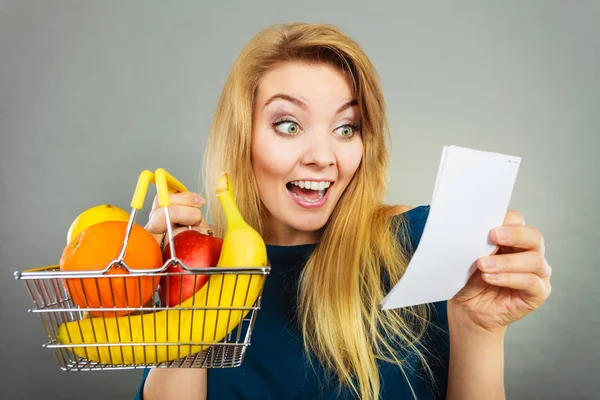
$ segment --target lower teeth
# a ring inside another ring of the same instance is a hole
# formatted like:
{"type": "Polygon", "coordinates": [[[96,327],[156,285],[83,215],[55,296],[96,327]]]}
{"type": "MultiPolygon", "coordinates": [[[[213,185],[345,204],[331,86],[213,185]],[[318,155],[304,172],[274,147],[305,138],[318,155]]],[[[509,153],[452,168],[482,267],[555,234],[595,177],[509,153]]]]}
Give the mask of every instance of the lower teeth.
{"type": "Polygon", "coordinates": [[[305,202],[312,203],[320,201],[324,196],[326,191],[327,190],[319,190],[317,191],[318,195],[318,198],[314,199],[310,199],[299,196],[295,193],[292,190],[291,192],[293,195],[299,199],[300,199],[305,202]]]}

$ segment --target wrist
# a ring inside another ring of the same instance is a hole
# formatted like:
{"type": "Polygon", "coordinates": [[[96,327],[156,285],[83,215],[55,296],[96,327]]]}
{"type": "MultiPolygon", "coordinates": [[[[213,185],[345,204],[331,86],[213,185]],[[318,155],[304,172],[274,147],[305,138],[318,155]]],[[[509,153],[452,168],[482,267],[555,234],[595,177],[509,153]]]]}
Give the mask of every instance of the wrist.
{"type": "Polygon", "coordinates": [[[505,399],[504,382],[504,340],[506,328],[501,326],[491,329],[476,323],[463,307],[454,303],[448,302],[448,321],[450,332],[450,357],[448,390],[447,399],[458,399],[462,400],[479,399],[505,399]]]}
{"type": "Polygon", "coordinates": [[[500,326],[491,328],[480,325],[473,321],[473,319],[463,311],[461,307],[451,301],[448,301],[447,306],[448,322],[451,335],[455,338],[459,337],[470,340],[481,340],[487,342],[503,342],[506,331],[506,326],[500,326]]]}

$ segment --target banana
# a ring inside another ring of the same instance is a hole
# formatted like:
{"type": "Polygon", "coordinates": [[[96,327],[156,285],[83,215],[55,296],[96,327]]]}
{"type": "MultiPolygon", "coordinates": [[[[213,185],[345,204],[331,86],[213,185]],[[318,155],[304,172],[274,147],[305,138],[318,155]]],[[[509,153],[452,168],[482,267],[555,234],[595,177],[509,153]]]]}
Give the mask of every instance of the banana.
{"type": "MultiPolygon", "coordinates": [[[[153,313],[115,317],[95,317],[60,324],[56,340],[65,345],[73,345],[70,349],[76,354],[88,360],[109,364],[120,364],[125,365],[155,363],[179,359],[206,349],[210,344],[194,345],[182,343],[199,342],[212,343],[220,341],[240,323],[249,310],[223,310],[222,307],[251,307],[256,301],[264,284],[265,274],[213,274],[208,281],[196,294],[176,308],[153,313]],[[208,308],[200,310],[185,310],[193,306],[208,308]],[[121,343],[140,343],[137,345],[117,345],[121,343]]],[[[218,198],[225,213],[227,225],[220,257],[217,267],[263,267],[267,265],[266,246],[261,236],[245,222],[235,202],[233,185],[228,174],[224,173],[219,178],[216,189],[218,198]]]]}

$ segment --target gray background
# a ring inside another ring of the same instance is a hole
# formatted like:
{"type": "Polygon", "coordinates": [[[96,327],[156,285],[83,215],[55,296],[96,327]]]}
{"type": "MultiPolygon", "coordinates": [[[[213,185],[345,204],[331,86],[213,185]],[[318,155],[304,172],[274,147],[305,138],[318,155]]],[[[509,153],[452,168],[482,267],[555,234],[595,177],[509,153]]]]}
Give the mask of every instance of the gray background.
{"type": "MultiPolygon", "coordinates": [[[[506,345],[506,382],[509,399],[599,399],[600,383],[596,375],[599,358],[598,225],[600,117],[600,1],[428,2],[318,2],[88,1],[0,1],[0,376],[3,399],[70,399],[133,398],[141,372],[60,373],[51,352],[40,347],[47,341],[38,316],[26,313],[32,305],[24,284],[13,279],[14,271],[58,262],[69,223],[81,210],[106,201],[127,208],[140,170],[164,167],[194,190],[199,190],[200,158],[217,99],[230,65],[249,37],[267,24],[297,20],[335,23],[359,41],[379,69],[387,98],[393,137],[390,201],[416,205],[429,203],[443,145],[453,144],[521,156],[523,160],[510,206],[523,212],[529,225],[538,226],[546,236],[548,258],[554,269],[552,296],[541,309],[509,328],[506,345]]],[[[145,222],[148,205],[139,221],[145,222]]]]}

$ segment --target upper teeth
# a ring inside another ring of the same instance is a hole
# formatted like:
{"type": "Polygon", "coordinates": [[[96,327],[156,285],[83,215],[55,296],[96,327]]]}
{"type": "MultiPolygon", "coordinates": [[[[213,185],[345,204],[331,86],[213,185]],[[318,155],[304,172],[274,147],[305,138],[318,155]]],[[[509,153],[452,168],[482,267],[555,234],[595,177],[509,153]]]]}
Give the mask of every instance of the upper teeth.
{"type": "Polygon", "coordinates": [[[332,182],[324,181],[317,182],[315,181],[292,181],[291,183],[302,188],[304,188],[314,190],[323,190],[329,187],[331,183],[332,182]]]}

